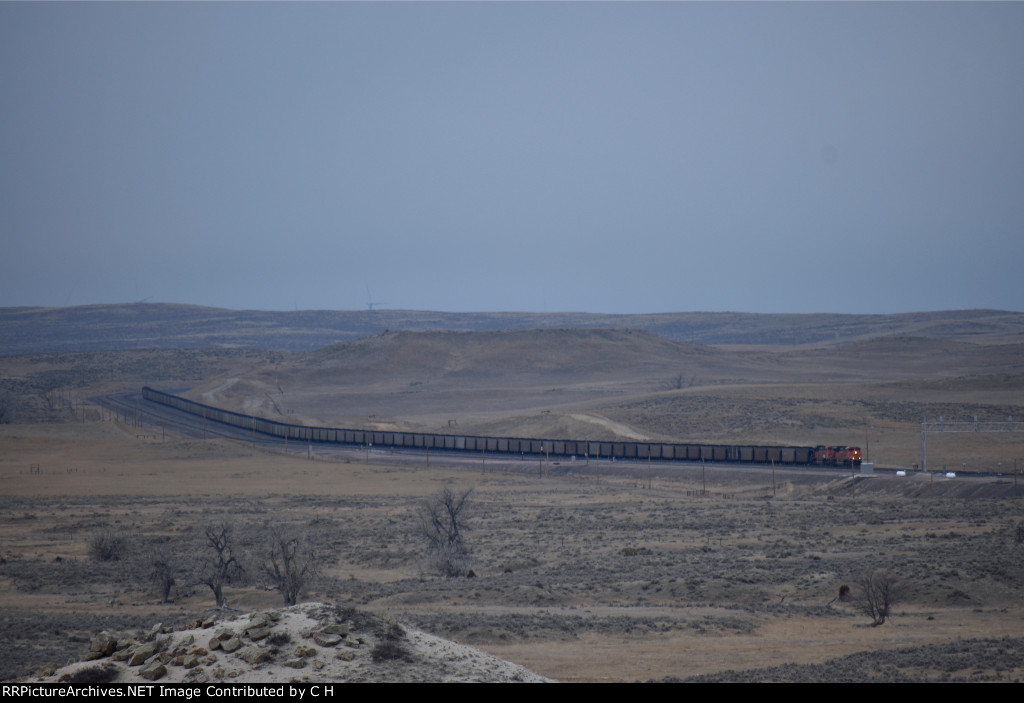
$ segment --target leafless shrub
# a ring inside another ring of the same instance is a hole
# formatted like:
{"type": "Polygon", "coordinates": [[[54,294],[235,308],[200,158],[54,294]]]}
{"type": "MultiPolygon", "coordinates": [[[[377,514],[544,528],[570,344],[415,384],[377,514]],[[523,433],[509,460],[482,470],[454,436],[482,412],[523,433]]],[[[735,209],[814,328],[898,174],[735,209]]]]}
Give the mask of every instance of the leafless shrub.
{"type": "Polygon", "coordinates": [[[110,663],[101,665],[96,665],[82,668],[67,676],[66,680],[62,677],[61,682],[77,684],[87,684],[110,683],[116,681],[119,669],[114,665],[110,663]]]}
{"type": "Polygon", "coordinates": [[[409,652],[401,645],[406,636],[405,630],[398,623],[387,623],[378,634],[378,642],[371,651],[371,657],[375,663],[386,661],[410,659],[409,652]]]}
{"type": "Polygon", "coordinates": [[[272,587],[282,593],[286,605],[296,605],[299,593],[303,590],[319,576],[321,560],[312,543],[291,529],[280,525],[274,525],[269,528],[265,537],[264,548],[259,564],[261,576],[272,587]]]}
{"type": "Polygon", "coordinates": [[[118,561],[124,557],[129,542],[120,532],[107,528],[94,533],[88,540],[88,552],[91,558],[97,561],[118,561]]]}
{"type": "Polygon", "coordinates": [[[884,623],[891,614],[893,607],[904,599],[908,591],[908,583],[899,576],[889,571],[879,570],[864,573],[858,577],[856,590],[852,601],[856,608],[872,619],[872,626],[878,626],[884,623]]]}
{"type": "Polygon", "coordinates": [[[459,492],[446,487],[437,494],[422,502],[418,514],[418,533],[427,544],[427,551],[428,562],[431,568],[447,578],[454,578],[465,574],[470,562],[470,553],[463,537],[472,488],[459,492]]]}
{"type": "Polygon", "coordinates": [[[285,631],[278,632],[273,632],[268,636],[266,641],[268,645],[278,647],[288,644],[292,641],[291,635],[285,631]]]}

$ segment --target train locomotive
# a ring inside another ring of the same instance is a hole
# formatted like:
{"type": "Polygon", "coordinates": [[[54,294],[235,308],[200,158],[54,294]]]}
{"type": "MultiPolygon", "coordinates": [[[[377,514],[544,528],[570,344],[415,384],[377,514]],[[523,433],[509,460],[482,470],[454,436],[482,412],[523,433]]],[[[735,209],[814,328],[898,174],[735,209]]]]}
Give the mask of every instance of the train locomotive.
{"type": "Polygon", "coordinates": [[[820,465],[835,466],[844,466],[857,467],[861,465],[862,461],[862,455],[861,448],[856,446],[828,446],[820,445],[814,448],[813,455],[813,463],[820,465]]]}

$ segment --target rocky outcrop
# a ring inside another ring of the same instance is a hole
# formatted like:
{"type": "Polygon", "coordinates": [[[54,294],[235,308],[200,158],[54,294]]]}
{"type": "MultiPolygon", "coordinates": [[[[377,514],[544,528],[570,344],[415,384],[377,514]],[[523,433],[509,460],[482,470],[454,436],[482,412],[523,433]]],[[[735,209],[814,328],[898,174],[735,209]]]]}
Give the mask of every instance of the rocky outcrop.
{"type": "Polygon", "coordinates": [[[82,662],[55,673],[49,680],[63,681],[98,680],[128,682],[140,680],[198,683],[224,681],[270,682],[298,677],[305,681],[539,681],[544,679],[518,666],[357,610],[314,603],[241,616],[210,618],[194,621],[178,629],[157,625],[139,638],[102,632],[91,639],[88,654],[82,662]]]}

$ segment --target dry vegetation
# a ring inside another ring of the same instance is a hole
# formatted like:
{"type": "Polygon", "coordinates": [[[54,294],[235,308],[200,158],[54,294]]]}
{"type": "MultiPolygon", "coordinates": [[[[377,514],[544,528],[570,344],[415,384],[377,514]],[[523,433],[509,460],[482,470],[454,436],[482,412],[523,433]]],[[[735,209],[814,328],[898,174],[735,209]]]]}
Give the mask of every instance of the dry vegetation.
{"type": "MultiPolygon", "coordinates": [[[[605,467],[563,472],[548,465],[544,479],[536,478],[536,465],[444,466],[395,466],[378,456],[369,463],[302,459],[264,453],[221,440],[147,439],[114,422],[1,428],[4,520],[0,534],[0,608],[8,650],[3,678],[83,655],[91,632],[190,621],[211,610],[211,591],[179,576],[166,605],[148,567],[157,546],[184,570],[210,516],[232,515],[242,551],[250,553],[267,522],[300,528],[325,556],[323,573],[307,597],[388,615],[422,629],[484,650],[564,681],[647,680],[764,668],[766,673],[722,676],[783,677],[773,666],[818,664],[864,651],[954,645],[961,667],[916,655],[896,673],[891,654],[876,657],[872,678],[1012,680],[1024,673],[1000,659],[987,662],[968,655],[998,648],[1020,651],[1024,543],[1019,538],[1024,499],[965,499],[932,491],[907,501],[884,490],[892,478],[864,479],[854,493],[842,475],[818,479],[797,476],[780,480],[773,500],[768,475],[711,474],[706,496],[697,469],[651,478],[605,467]],[[423,501],[445,486],[475,487],[464,537],[473,550],[475,578],[438,578],[426,556],[416,518],[423,501]],[[914,587],[881,628],[837,596],[840,587],[875,569],[894,570],[914,587]],[[99,560],[89,553],[94,536],[112,531],[125,541],[120,559],[99,560]]],[[[231,607],[244,610],[283,605],[280,593],[252,580],[224,588],[231,607]]],[[[790,676],[836,681],[858,676],[863,660],[835,669],[787,669],[790,676]]]]}
{"type": "MultiPolygon", "coordinates": [[[[0,523],[0,625],[8,645],[0,673],[3,680],[81,656],[94,632],[194,621],[214,606],[214,589],[196,576],[211,521],[228,518],[240,568],[222,586],[230,608],[247,611],[283,605],[290,588],[266,547],[269,526],[297,550],[315,546],[316,561],[297,596],[370,612],[467,644],[564,681],[710,680],[1020,680],[1024,617],[1024,502],[1009,476],[947,480],[933,476],[850,478],[846,473],[771,472],[575,463],[453,462],[438,456],[402,462],[384,452],[287,457],[228,440],[181,437],[152,425],[130,426],[88,399],[149,384],[218,404],[294,421],[528,436],[623,437],[800,444],[868,444],[875,463],[906,468],[919,461],[921,416],[1024,417],[1024,361],[1015,312],[905,319],[899,332],[946,329],[945,339],[892,335],[884,320],[842,331],[876,340],[819,348],[709,347],[628,330],[563,330],[469,333],[387,333],[306,353],[217,350],[67,353],[0,357],[0,523]],[[419,528],[424,501],[448,487],[458,496],[472,487],[472,506],[459,530],[475,577],[441,578],[419,528]],[[839,591],[883,570],[910,587],[879,627],[839,591]]],[[[929,438],[929,464],[1006,474],[1024,454],[1019,432],[999,435],[939,435],[929,438]]],[[[731,319],[720,335],[738,334],[744,321],[759,335],[770,337],[763,320],[731,319]]],[[[824,319],[804,334],[819,339],[834,321],[824,319]]],[[[796,320],[775,336],[798,335],[796,320]]]]}

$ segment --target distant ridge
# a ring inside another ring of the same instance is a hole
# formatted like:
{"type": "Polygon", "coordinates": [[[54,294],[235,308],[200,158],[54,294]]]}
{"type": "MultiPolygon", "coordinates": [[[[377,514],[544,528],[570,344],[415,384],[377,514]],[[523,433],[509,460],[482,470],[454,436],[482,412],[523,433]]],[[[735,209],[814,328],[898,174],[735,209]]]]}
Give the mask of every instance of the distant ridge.
{"type": "Polygon", "coordinates": [[[880,337],[913,336],[988,343],[1024,341],[1024,313],[993,310],[967,310],[867,315],[819,313],[813,314],[766,314],[723,312],[689,312],[646,314],[550,313],[499,312],[461,313],[392,310],[328,311],[275,311],[235,310],[167,303],[134,303],[53,308],[37,307],[0,308],[0,355],[34,353],[169,348],[197,349],[226,348],[307,351],[384,332],[440,330],[460,331],[585,328],[638,329],[673,340],[711,345],[812,346],[846,344],[880,337]]]}

